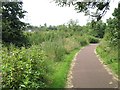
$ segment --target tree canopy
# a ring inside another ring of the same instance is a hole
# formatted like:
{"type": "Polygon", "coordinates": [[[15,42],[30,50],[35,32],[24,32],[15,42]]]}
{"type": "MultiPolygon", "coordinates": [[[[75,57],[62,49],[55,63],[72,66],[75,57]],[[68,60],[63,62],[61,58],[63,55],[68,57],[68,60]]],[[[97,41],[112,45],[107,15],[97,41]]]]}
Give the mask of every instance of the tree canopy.
{"type": "Polygon", "coordinates": [[[95,20],[96,18],[98,22],[106,13],[108,9],[109,11],[109,8],[110,0],[101,0],[103,1],[95,0],[90,1],[92,0],[84,0],[80,1],[76,0],[53,0],[56,2],[54,3],[58,3],[56,4],[63,7],[64,6],[72,6],[70,5],[74,6],[75,10],[77,10],[79,12],[83,12],[86,14],[84,15],[89,15],[93,17],[95,20]],[[95,10],[95,12],[91,11],[94,10],[95,10]]]}
{"type": "Polygon", "coordinates": [[[23,45],[26,41],[26,37],[23,33],[23,31],[25,28],[26,24],[19,19],[25,18],[24,17],[25,15],[23,14],[27,12],[23,10],[22,7],[23,2],[2,2],[2,8],[1,6],[2,12],[2,40],[3,42],[8,44],[12,43],[18,46],[19,46],[23,45]]]}

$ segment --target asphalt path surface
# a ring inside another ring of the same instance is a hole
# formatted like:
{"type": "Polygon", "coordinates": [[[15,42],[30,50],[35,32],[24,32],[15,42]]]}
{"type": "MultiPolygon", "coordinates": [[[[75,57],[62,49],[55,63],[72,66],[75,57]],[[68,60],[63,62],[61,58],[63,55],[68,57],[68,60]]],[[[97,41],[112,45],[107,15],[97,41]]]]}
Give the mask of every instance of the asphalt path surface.
{"type": "Polygon", "coordinates": [[[99,60],[97,56],[94,51],[95,51],[95,49],[97,45],[98,44],[92,44],[88,46],[87,46],[79,52],[77,56],[76,57],[75,65],[74,66],[72,70],[72,80],[73,88],[116,88],[118,87],[118,83],[116,79],[113,78],[113,75],[109,74],[107,70],[105,69],[103,65],[99,60]]]}

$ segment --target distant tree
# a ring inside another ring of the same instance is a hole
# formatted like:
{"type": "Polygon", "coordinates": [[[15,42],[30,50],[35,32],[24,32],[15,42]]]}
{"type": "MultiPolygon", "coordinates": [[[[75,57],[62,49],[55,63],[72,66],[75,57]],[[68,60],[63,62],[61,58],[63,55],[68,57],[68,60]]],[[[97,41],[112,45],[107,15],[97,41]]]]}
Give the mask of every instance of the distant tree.
{"type": "Polygon", "coordinates": [[[47,23],[45,23],[44,26],[47,27],[47,23]]]}
{"type": "Polygon", "coordinates": [[[55,26],[50,25],[48,28],[48,30],[57,30],[57,27],[55,26]]]}
{"type": "Polygon", "coordinates": [[[57,30],[62,30],[67,31],[68,29],[68,28],[64,23],[63,25],[59,25],[57,26],[57,30]]]}
{"type": "Polygon", "coordinates": [[[93,28],[92,26],[92,30],[91,33],[93,33],[95,37],[102,38],[104,37],[106,26],[106,24],[101,21],[103,20],[101,20],[97,22],[96,23],[94,26],[93,28]]]}
{"type": "Polygon", "coordinates": [[[44,23],[43,27],[41,24],[39,27],[38,26],[39,30],[48,30],[47,23],[44,23]]]}
{"type": "Polygon", "coordinates": [[[74,20],[70,19],[68,22],[68,25],[69,29],[73,30],[74,31],[78,31],[80,27],[78,24],[78,20],[74,20]]]}
{"type": "Polygon", "coordinates": [[[48,28],[50,30],[52,30],[53,29],[51,24],[48,28]]]}
{"type": "Polygon", "coordinates": [[[70,19],[68,22],[68,25],[72,25],[70,26],[74,25],[78,25],[78,20],[74,20],[70,19]]]}
{"type": "Polygon", "coordinates": [[[23,32],[25,29],[26,24],[19,19],[25,18],[24,17],[25,15],[23,14],[27,12],[23,10],[22,7],[23,2],[2,2],[2,8],[1,6],[2,12],[2,39],[3,43],[7,44],[11,44],[10,43],[17,45],[15,46],[21,46],[26,45],[28,41],[27,38],[23,33],[23,32]]]}

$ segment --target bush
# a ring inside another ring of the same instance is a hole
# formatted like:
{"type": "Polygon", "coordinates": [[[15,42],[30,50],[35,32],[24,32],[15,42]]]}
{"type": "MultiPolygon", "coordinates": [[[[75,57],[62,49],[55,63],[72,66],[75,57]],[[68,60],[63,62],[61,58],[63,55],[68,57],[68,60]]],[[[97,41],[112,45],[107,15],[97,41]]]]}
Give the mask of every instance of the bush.
{"type": "Polygon", "coordinates": [[[83,36],[79,38],[80,45],[83,46],[88,45],[88,43],[87,39],[83,36]]]}
{"type": "Polygon", "coordinates": [[[20,50],[21,49],[17,49],[12,46],[11,47],[9,50],[7,48],[3,48],[2,53],[2,60],[3,58],[2,67],[2,88],[18,89],[23,88],[43,88],[47,87],[50,82],[49,77],[49,71],[50,73],[49,69],[51,69],[48,64],[49,62],[49,60],[46,60],[46,57],[44,53],[41,49],[42,48],[35,46],[30,47],[32,48],[26,49],[24,47],[20,50]]]}
{"type": "Polygon", "coordinates": [[[99,39],[92,36],[89,36],[88,38],[88,42],[91,43],[98,43],[99,41],[99,39]]]}

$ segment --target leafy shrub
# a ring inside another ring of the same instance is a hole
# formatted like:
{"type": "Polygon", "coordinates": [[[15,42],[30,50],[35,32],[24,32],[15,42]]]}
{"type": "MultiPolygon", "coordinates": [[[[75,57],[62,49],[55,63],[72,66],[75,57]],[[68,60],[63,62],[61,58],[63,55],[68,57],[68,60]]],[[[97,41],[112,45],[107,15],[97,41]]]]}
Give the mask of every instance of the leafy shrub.
{"type": "Polygon", "coordinates": [[[49,62],[49,60],[46,60],[46,57],[44,53],[41,49],[41,48],[37,46],[33,46],[30,48],[29,49],[21,48],[21,50],[13,47],[12,45],[11,48],[8,50],[7,48],[3,48],[2,53],[2,60],[3,58],[2,67],[2,88],[18,89],[23,88],[43,88],[47,87],[50,82],[49,77],[49,70],[50,68],[48,64],[49,62]]]}
{"type": "Polygon", "coordinates": [[[83,36],[82,36],[80,37],[79,38],[79,42],[81,46],[89,45],[88,44],[88,43],[87,39],[83,36]]]}
{"type": "Polygon", "coordinates": [[[89,43],[98,43],[99,41],[99,39],[92,36],[89,36],[88,39],[89,43]]]}

